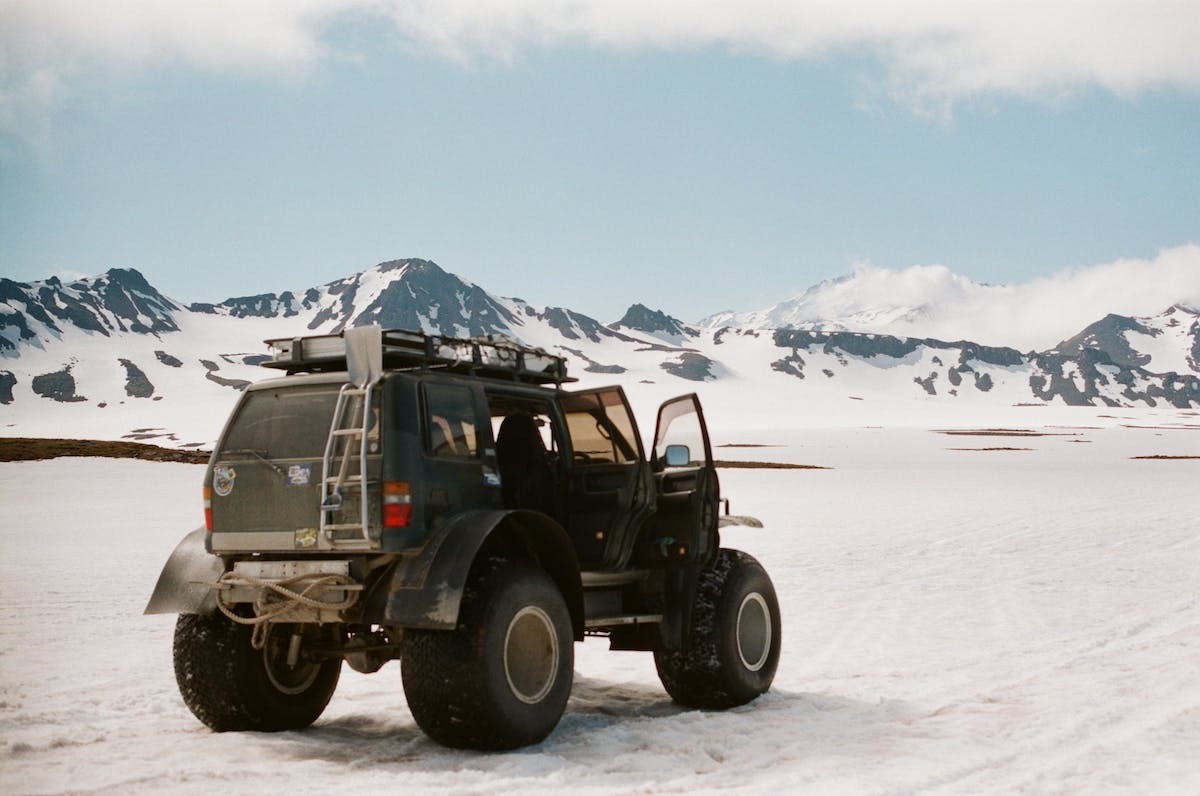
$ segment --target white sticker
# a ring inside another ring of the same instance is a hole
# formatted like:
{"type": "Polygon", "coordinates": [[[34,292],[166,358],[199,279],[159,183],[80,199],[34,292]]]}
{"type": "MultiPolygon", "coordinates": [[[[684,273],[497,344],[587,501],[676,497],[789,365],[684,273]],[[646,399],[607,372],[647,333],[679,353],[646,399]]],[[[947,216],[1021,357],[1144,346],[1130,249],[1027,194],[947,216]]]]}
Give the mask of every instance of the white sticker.
{"type": "Polygon", "coordinates": [[[305,462],[305,464],[293,464],[288,466],[287,477],[287,483],[291,486],[306,486],[310,484],[312,465],[305,462]]]}

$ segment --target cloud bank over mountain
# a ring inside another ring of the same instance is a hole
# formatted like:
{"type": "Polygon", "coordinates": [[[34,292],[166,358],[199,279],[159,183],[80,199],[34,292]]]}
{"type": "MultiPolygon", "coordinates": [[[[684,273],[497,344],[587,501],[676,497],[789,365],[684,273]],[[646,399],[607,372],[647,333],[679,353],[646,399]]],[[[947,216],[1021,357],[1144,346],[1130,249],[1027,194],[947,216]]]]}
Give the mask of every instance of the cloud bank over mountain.
{"type": "Polygon", "coordinates": [[[333,44],[339,25],[360,21],[390,27],[399,46],[416,47],[463,61],[479,56],[510,58],[531,47],[556,46],[682,51],[713,47],[789,60],[813,60],[843,55],[869,58],[882,69],[881,87],[902,102],[935,108],[965,98],[995,93],[1027,97],[1054,97],[1070,89],[1092,85],[1124,96],[1159,87],[1200,88],[1200,63],[1193,44],[1200,39],[1200,16],[1188,0],[1115,0],[1103,3],[1069,0],[1046,4],[916,2],[900,4],[869,0],[784,4],[755,0],[737,4],[667,0],[651,4],[621,0],[582,0],[568,4],[541,0],[501,0],[484,4],[470,0],[322,0],[201,3],[159,0],[129,0],[115,5],[73,0],[0,0],[0,126],[13,130],[29,112],[58,103],[73,81],[97,66],[150,67],[179,64],[221,72],[292,72],[331,56],[352,58],[361,54],[333,44]]]}
{"type": "Polygon", "coordinates": [[[755,311],[718,313],[700,322],[709,329],[726,325],[764,329],[785,326],[938,337],[945,340],[966,339],[987,344],[1002,344],[1029,350],[1052,347],[1095,319],[1109,313],[1131,316],[1151,315],[1177,302],[1200,308],[1200,245],[1191,244],[1161,251],[1155,258],[1123,259],[1110,263],[1068,269],[1019,284],[991,285],[976,283],[942,265],[917,265],[895,271],[859,263],[850,275],[825,281],[776,305],[755,311]]]}

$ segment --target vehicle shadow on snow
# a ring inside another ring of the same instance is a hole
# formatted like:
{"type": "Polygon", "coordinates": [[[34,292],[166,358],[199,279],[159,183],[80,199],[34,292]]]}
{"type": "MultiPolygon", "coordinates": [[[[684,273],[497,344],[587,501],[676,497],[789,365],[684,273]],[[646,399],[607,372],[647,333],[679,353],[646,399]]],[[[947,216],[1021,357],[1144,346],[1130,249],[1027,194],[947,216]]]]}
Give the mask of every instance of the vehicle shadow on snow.
{"type": "MultiPolygon", "coordinates": [[[[723,764],[741,744],[760,745],[765,735],[780,745],[802,748],[805,754],[822,754],[822,749],[843,754],[849,744],[875,752],[906,744],[913,736],[917,713],[906,703],[890,699],[873,703],[849,698],[776,689],[746,705],[721,712],[685,708],[673,703],[658,684],[607,681],[577,675],[570,700],[560,724],[545,742],[502,754],[524,755],[550,753],[572,759],[574,749],[588,750],[596,743],[604,743],[610,752],[646,750],[647,738],[663,738],[682,733],[694,739],[722,739],[716,748],[726,749],[715,758],[723,764]]],[[[354,714],[325,720],[304,731],[284,734],[288,755],[296,759],[321,760],[341,764],[403,765],[419,759],[425,768],[440,761],[450,769],[460,766],[464,755],[471,757],[486,753],[445,749],[426,737],[409,717],[354,714]]]]}
{"type": "Polygon", "coordinates": [[[910,704],[897,700],[865,701],[834,695],[787,691],[777,688],[745,705],[727,710],[699,710],[680,706],[672,702],[658,684],[614,683],[577,676],[568,709],[549,743],[575,736],[580,741],[607,728],[643,728],[650,733],[669,733],[681,724],[702,725],[704,734],[726,736],[733,745],[738,737],[752,744],[760,743],[764,732],[780,742],[800,744],[817,754],[823,748],[844,750],[847,739],[869,739],[867,746],[880,749],[904,744],[912,735],[920,716],[910,704]]]}

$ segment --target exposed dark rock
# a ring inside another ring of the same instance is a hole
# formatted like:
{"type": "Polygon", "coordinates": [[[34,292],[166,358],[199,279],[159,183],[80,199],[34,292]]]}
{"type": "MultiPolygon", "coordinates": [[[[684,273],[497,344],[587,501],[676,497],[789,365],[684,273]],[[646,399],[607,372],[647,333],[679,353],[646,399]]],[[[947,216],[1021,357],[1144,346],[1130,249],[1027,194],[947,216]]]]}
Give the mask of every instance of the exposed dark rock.
{"type": "Polygon", "coordinates": [[[910,354],[921,346],[923,341],[912,338],[901,338],[885,335],[786,329],[779,329],[774,332],[774,342],[776,346],[791,348],[806,348],[819,344],[825,353],[834,354],[838,352],[864,358],[879,356],[887,356],[893,358],[901,358],[910,354]]]}
{"type": "Polygon", "coordinates": [[[42,397],[54,400],[62,403],[86,401],[86,398],[75,394],[76,384],[69,367],[56,372],[35,376],[32,380],[31,385],[34,392],[42,397]]]}
{"type": "Polygon", "coordinates": [[[182,366],[182,361],[162,350],[157,350],[154,352],[157,360],[168,366],[178,368],[182,366]]]}
{"type": "Polygon", "coordinates": [[[272,360],[271,355],[249,355],[242,357],[242,363],[248,365],[257,366],[272,360]]]}
{"type": "Polygon", "coordinates": [[[1098,349],[1080,349],[1078,359],[1073,356],[1050,352],[1032,355],[1032,363],[1039,369],[1030,376],[1030,387],[1036,397],[1049,401],[1056,397],[1061,398],[1066,404],[1074,406],[1090,406],[1099,393],[1097,387],[1097,377],[1105,378],[1096,368],[1097,364],[1113,364],[1106,353],[1098,349]],[[1084,385],[1082,390],[1073,378],[1064,375],[1064,369],[1074,368],[1084,385]]]}
{"type": "Polygon", "coordinates": [[[951,385],[955,387],[959,386],[962,382],[962,377],[956,368],[952,367],[947,372],[948,379],[951,385]]]}
{"type": "MultiPolygon", "coordinates": [[[[40,322],[53,332],[61,331],[34,297],[33,286],[28,283],[16,282],[6,278],[0,278],[0,301],[8,305],[12,312],[0,314],[0,330],[11,325],[20,330],[20,340],[32,339],[37,336],[28,326],[26,315],[40,322]]],[[[12,347],[9,341],[0,336],[0,350],[6,347],[12,347]]]]}
{"type": "Polygon", "coordinates": [[[229,387],[239,390],[243,390],[250,385],[250,381],[238,379],[228,379],[215,374],[220,369],[217,364],[209,360],[200,359],[200,363],[209,371],[205,374],[206,379],[223,386],[229,387]]]}
{"type": "Polygon", "coordinates": [[[1098,397],[1104,404],[1113,405],[1107,397],[1100,395],[1100,388],[1114,382],[1122,386],[1121,396],[1131,402],[1141,402],[1153,407],[1161,401],[1177,408],[1189,408],[1200,403],[1200,377],[1190,374],[1156,374],[1139,367],[1121,366],[1113,362],[1106,351],[1099,348],[1084,347],[1074,357],[1064,354],[1050,352],[1030,355],[1037,369],[1030,377],[1030,384],[1035,396],[1048,401],[1058,396],[1069,405],[1094,405],[1098,397]],[[1073,367],[1077,379],[1066,378],[1062,372],[1073,367]]]}
{"type": "Polygon", "coordinates": [[[994,385],[990,375],[986,374],[975,373],[975,385],[978,390],[986,392],[991,390],[994,385]]]}
{"type": "Polygon", "coordinates": [[[281,296],[272,293],[226,299],[221,305],[226,308],[232,317],[260,317],[271,318],[280,316],[283,303],[281,296]]]}
{"type": "Polygon", "coordinates": [[[1109,314],[1104,318],[1088,326],[1077,335],[1062,342],[1046,354],[1078,357],[1084,350],[1093,350],[1103,352],[1112,363],[1122,367],[1141,367],[1151,362],[1151,356],[1134,351],[1125,336],[1126,332],[1135,332],[1151,336],[1161,334],[1160,330],[1150,328],[1129,317],[1113,314],[1109,314]]]}
{"type": "Polygon", "coordinates": [[[36,291],[37,300],[52,315],[59,320],[68,322],[84,330],[98,332],[106,336],[110,333],[103,323],[95,312],[96,306],[88,306],[73,296],[61,290],[61,283],[55,277],[36,291]]]}
{"type": "Polygon", "coordinates": [[[618,365],[603,365],[589,358],[582,352],[578,350],[564,347],[564,350],[587,363],[584,369],[587,372],[606,374],[618,374],[626,372],[627,369],[618,365]]]}
{"type": "MultiPolygon", "coordinates": [[[[80,279],[65,285],[56,276],[40,282],[22,283],[0,278],[0,301],[7,305],[9,312],[0,313],[0,327],[15,326],[22,340],[33,339],[36,335],[29,323],[30,318],[42,324],[52,334],[61,334],[66,325],[108,336],[114,331],[156,334],[178,330],[173,313],[181,308],[164,297],[136,270],[114,268],[97,277],[80,279]]],[[[0,347],[9,347],[5,341],[0,347]]]]}
{"type": "MultiPolygon", "coordinates": [[[[1200,372],[1200,315],[1197,315],[1195,319],[1191,323],[1189,329],[1189,333],[1193,341],[1190,352],[1187,358],[1188,363],[1193,371],[1200,372]]],[[[1179,308],[1172,308],[1173,311],[1179,308]]]]}
{"type": "Polygon", "coordinates": [[[714,361],[700,354],[692,352],[684,352],[679,355],[678,361],[671,361],[663,362],[660,367],[671,374],[691,381],[704,381],[715,377],[712,371],[714,361]]]}
{"type": "Polygon", "coordinates": [[[828,377],[833,378],[835,374],[832,370],[828,369],[822,369],[822,373],[828,377]]]}
{"type": "Polygon", "coordinates": [[[352,323],[356,326],[378,323],[386,328],[422,329],[433,325],[433,331],[448,335],[460,333],[460,326],[470,337],[494,334],[512,336],[514,325],[520,325],[517,317],[478,286],[469,284],[430,261],[415,259],[406,259],[380,264],[377,269],[385,273],[403,270],[403,274],[392,282],[367,306],[359,308],[354,307],[358,286],[358,276],[351,282],[334,283],[328,286],[331,293],[341,296],[340,322],[336,330],[341,330],[356,309],[360,312],[352,323]]]}
{"type": "Polygon", "coordinates": [[[14,401],[13,394],[13,388],[16,384],[17,380],[14,374],[8,371],[0,371],[0,404],[10,404],[14,401]]]}
{"type": "MultiPolygon", "coordinates": [[[[949,348],[960,347],[961,351],[959,358],[959,366],[965,366],[969,361],[974,360],[988,364],[1006,367],[1016,367],[1024,364],[1026,360],[1022,353],[1013,348],[1001,347],[982,346],[966,341],[959,342],[942,345],[949,348]]],[[[936,343],[939,341],[926,341],[936,343]]]]}
{"type": "Polygon", "coordinates": [[[937,371],[931,372],[929,376],[923,379],[919,377],[914,377],[914,382],[920,385],[928,394],[933,395],[938,394],[934,385],[937,378],[937,371]]]}
{"type": "Polygon", "coordinates": [[[640,303],[636,303],[630,307],[622,318],[608,327],[615,330],[623,329],[653,334],[664,334],[675,337],[699,337],[699,331],[670,316],[659,310],[652,310],[640,303]]]}
{"type": "Polygon", "coordinates": [[[138,366],[128,359],[120,358],[119,362],[126,369],[126,379],[125,390],[127,395],[131,397],[145,398],[153,396],[154,387],[145,374],[138,366]]]}
{"type": "MultiPolygon", "coordinates": [[[[568,311],[560,308],[547,308],[541,317],[553,328],[569,340],[579,340],[580,336],[573,327],[568,311]]],[[[599,338],[597,337],[592,340],[596,342],[599,338]]]]}
{"type": "Polygon", "coordinates": [[[789,356],[774,361],[770,364],[773,370],[795,376],[802,379],[806,377],[802,370],[806,363],[798,351],[794,350],[789,356]]]}

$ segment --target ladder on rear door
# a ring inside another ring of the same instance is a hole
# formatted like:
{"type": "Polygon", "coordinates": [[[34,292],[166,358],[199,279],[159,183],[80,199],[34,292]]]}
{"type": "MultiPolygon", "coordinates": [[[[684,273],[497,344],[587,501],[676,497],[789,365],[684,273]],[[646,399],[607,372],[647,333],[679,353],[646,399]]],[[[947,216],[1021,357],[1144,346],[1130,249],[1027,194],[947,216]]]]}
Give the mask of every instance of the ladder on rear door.
{"type": "Polygon", "coordinates": [[[320,529],[322,538],[339,548],[370,547],[373,543],[370,531],[370,507],[368,473],[369,435],[372,425],[373,412],[372,399],[376,381],[360,386],[350,383],[342,387],[337,398],[322,463],[322,497],[320,515],[320,529]],[[347,503],[352,508],[355,502],[350,497],[357,497],[358,512],[347,512],[347,503]]]}

